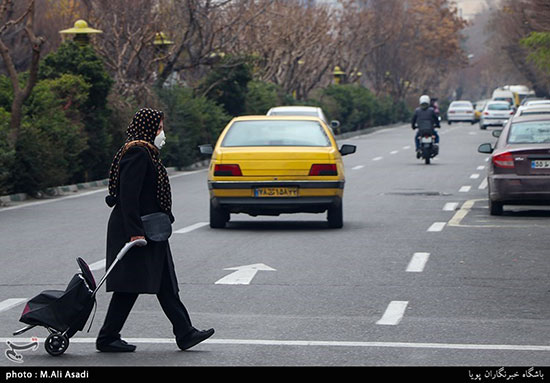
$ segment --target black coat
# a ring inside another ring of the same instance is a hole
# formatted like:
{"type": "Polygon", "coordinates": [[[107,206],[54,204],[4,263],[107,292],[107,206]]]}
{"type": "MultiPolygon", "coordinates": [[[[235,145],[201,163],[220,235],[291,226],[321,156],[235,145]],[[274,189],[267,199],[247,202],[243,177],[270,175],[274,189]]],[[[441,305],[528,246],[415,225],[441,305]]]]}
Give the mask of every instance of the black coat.
{"type": "Polygon", "coordinates": [[[411,121],[412,125],[412,130],[417,128],[421,132],[426,131],[430,132],[436,127],[440,127],[439,120],[437,115],[432,107],[429,107],[425,109],[419,107],[416,109],[411,121]]]}
{"type": "MultiPolygon", "coordinates": [[[[136,146],[129,149],[120,161],[118,201],[109,218],[107,233],[107,270],[122,247],[134,236],[145,236],[140,216],[161,211],[156,196],[157,171],[147,150],[143,147],[136,146]]],[[[137,293],[146,293],[155,294],[159,292],[164,267],[168,267],[168,274],[172,281],[175,291],[179,291],[172,257],[168,241],[160,242],[149,241],[145,247],[133,247],[115,267],[107,278],[106,285],[107,291],[137,293]]]]}

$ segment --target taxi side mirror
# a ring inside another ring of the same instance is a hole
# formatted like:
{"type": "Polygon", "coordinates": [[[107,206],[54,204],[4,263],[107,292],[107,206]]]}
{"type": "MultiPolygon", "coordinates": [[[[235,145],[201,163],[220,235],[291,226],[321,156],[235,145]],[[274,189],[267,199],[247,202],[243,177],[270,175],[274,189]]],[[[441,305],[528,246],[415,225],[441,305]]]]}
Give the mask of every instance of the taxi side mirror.
{"type": "Polygon", "coordinates": [[[213,153],[213,146],[210,144],[208,144],[198,145],[200,153],[204,155],[212,155],[213,153]]]}
{"type": "Polygon", "coordinates": [[[356,152],[356,146],[354,145],[344,144],[339,151],[342,156],[349,155],[347,154],[352,154],[356,152]]]}

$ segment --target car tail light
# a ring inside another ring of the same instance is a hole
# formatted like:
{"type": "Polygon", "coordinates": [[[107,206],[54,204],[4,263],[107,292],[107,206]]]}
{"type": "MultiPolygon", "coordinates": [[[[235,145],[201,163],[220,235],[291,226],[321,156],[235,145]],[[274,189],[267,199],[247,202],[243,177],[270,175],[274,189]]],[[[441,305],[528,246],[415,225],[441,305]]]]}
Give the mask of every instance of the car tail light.
{"type": "Polygon", "coordinates": [[[336,164],[313,164],[310,169],[309,176],[334,176],[338,175],[336,164]]]}
{"type": "Polygon", "coordinates": [[[215,167],[214,172],[214,176],[242,176],[242,173],[240,168],[238,164],[216,164],[215,167]]]}
{"type": "Polygon", "coordinates": [[[482,113],[485,115],[489,115],[489,112],[485,111],[487,112],[482,113]]]}
{"type": "Polygon", "coordinates": [[[505,152],[500,154],[492,156],[492,161],[495,166],[502,168],[514,168],[514,159],[511,153],[507,152],[505,152]]]}
{"type": "Polygon", "coordinates": [[[449,112],[450,114],[454,114],[456,112],[454,110],[450,110],[449,112]]]}

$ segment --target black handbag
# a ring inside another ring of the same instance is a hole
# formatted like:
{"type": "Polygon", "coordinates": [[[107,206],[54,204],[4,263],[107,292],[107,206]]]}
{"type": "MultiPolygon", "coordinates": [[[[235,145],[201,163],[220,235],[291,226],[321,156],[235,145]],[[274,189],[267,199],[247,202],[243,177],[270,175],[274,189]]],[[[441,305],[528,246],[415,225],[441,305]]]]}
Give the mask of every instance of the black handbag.
{"type": "Polygon", "coordinates": [[[157,212],[142,216],[141,218],[146,237],[147,239],[155,242],[159,242],[168,240],[172,233],[172,226],[170,218],[168,214],[161,212],[157,212]]]}

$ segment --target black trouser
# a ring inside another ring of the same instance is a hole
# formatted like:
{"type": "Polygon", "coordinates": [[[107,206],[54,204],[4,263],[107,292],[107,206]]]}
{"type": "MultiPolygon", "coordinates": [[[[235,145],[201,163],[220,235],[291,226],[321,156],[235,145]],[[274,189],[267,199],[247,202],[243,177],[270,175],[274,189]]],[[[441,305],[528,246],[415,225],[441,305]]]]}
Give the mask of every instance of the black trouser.
{"type": "MultiPolygon", "coordinates": [[[[173,331],[176,338],[180,338],[186,335],[193,329],[189,315],[184,305],[181,301],[172,283],[169,273],[167,271],[167,265],[165,264],[159,293],[156,295],[165,314],[173,325],[173,331]]],[[[106,345],[116,340],[120,339],[120,332],[139,294],[133,293],[114,292],[111,299],[104,323],[100,331],[96,343],[106,345]]]]}

